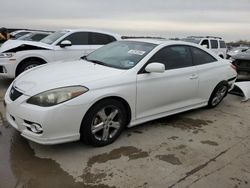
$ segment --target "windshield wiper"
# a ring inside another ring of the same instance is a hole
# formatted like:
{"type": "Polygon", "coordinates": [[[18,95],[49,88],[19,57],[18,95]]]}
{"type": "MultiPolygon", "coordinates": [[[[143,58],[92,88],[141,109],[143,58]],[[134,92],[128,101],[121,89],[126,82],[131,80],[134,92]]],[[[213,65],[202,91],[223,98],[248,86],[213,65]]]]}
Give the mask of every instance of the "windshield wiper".
{"type": "Polygon", "coordinates": [[[108,65],[101,61],[97,60],[88,59],[87,56],[84,56],[80,58],[89,62],[91,62],[95,64],[103,65],[104,66],[108,66],[108,65]]]}

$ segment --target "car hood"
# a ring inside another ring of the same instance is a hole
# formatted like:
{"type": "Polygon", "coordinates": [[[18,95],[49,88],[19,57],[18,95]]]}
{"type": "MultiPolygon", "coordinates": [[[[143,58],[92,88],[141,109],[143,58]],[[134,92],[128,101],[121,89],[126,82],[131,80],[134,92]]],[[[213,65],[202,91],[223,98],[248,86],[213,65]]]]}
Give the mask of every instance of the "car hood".
{"type": "Polygon", "coordinates": [[[51,63],[47,65],[43,65],[27,71],[20,75],[14,82],[14,87],[15,87],[25,94],[31,96],[49,90],[62,87],[73,86],[80,85],[88,87],[88,83],[90,83],[98,80],[102,80],[109,77],[121,74],[127,70],[122,70],[104,66],[97,64],[92,63],[84,60],[78,60],[76,61],[51,63]]]}
{"type": "Polygon", "coordinates": [[[250,60],[250,53],[242,52],[237,54],[231,57],[234,59],[238,59],[245,60],[250,60]]]}
{"type": "Polygon", "coordinates": [[[50,50],[54,48],[50,45],[40,42],[31,41],[17,40],[7,40],[1,47],[0,52],[16,52],[26,50],[32,50],[43,49],[50,50]]]}

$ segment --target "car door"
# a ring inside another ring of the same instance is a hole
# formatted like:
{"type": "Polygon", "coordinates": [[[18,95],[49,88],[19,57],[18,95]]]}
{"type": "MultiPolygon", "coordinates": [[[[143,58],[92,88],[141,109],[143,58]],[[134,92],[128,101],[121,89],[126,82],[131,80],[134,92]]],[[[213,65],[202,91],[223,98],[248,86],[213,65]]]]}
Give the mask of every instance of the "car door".
{"type": "Polygon", "coordinates": [[[197,95],[198,93],[198,98],[203,102],[208,100],[213,90],[218,83],[218,80],[221,79],[221,70],[219,67],[224,65],[218,62],[218,60],[208,53],[201,49],[194,47],[190,47],[192,54],[193,58],[193,62],[198,72],[199,78],[199,85],[197,95]]]}
{"type": "Polygon", "coordinates": [[[55,56],[56,60],[61,60],[78,59],[83,56],[88,54],[92,51],[91,46],[90,44],[89,46],[89,33],[87,32],[75,32],[67,36],[59,42],[58,43],[55,47],[55,56]],[[63,40],[64,41],[66,40],[70,41],[72,45],[70,46],[61,47],[60,44],[63,40]]]}
{"type": "Polygon", "coordinates": [[[116,40],[113,36],[106,34],[94,32],[90,32],[89,35],[89,44],[91,45],[91,49],[93,49],[90,51],[93,51],[103,46],[104,45],[108,44],[112,42],[116,41],[116,40]]]}
{"type": "Polygon", "coordinates": [[[190,50],[187,46],[181,45],[171,46],[165,47],[157,52],[147,63],[148,64],[153,62],[164,63],[166,70],[164,73],[148,73],[144,71],[145,66],[138,74],[137,77],[137,105],[136,110],[137,118],[143,118],[149,116],[163,113],[181,109],[185,107],[191,106],[197,103],[198,74],[195,68],[192,63],[192,58],[190,50]]]}

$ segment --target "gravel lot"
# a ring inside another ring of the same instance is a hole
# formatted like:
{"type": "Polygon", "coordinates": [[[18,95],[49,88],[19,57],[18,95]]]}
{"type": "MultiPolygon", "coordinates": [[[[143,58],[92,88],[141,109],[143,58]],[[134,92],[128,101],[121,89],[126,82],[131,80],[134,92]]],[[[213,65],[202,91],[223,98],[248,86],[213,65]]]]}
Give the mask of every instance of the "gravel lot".
{"type": "Polygon", "coordinates": [[[2,102],[5,91],[12,80],[0,79],[0,188],[25,187],[31,188],[80,187],[150,187],[158,188],[165,187],[180,188],[184,187],[199,188],[230,187],[250,188],[250,102],[242,103],[240,97],[229,95],[216,109],[199,109],[150,122],[124,131],[122,135],[114,144],[100,148],[94,148],[78,142],[52,146],[44,146],[29,142],[20,136],[18,132],[8,125],[5,119],[5,112],[2,102]]]}

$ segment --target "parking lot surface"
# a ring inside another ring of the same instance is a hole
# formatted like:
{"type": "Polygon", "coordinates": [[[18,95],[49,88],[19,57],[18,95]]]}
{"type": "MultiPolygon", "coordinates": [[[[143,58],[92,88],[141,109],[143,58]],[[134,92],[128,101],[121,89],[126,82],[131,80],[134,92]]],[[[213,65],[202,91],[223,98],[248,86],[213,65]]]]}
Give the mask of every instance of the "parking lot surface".
{"type": "Polygon", "coordinates": [[[156,188],[167,187],[180,188],[184,187],[205,188],[223,187],[250,188],[250,102],[241,102],[241,97],[230,95],[215,109],[199,109],[149,122],[133,128],[126,129],[118,140],[111,145],[99,148],[94,148],[79,142],[50,146],[39,145],[26,140],[6,122],[3,104],[3,96],[11,80],[0,79],[0,188],[29,187],[35,188],[76,187],[152,187],[156,188]]]}

